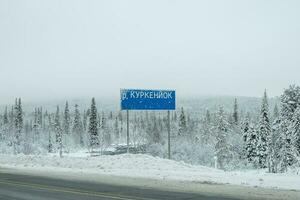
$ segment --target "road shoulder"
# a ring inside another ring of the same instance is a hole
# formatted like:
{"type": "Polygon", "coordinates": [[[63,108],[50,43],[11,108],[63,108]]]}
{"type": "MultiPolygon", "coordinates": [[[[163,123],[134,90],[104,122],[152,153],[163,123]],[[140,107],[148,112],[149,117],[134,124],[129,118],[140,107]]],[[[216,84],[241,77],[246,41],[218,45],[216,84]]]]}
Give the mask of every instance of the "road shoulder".
{"type": "Polygon", "coordinates": [[[300,199],[300,191],[292,190],[270,189],[255,187],[238,186],[225,184],[218,184],[207,182],[197,182],[183,181],[160,179],[162,180],[155,179],[151,179],[119,176],[105,175],[94,173],[86,173],[79,170],[70,172],[69,170],[65,170],[55,171],[50,168],[38,169],[31,169],[30,167],[21,169],[15,168],[11,169],[5,168],[0,168],[0,173],[9,173],[45,177],[55,179],[59,179],[79,181],[98,183],[123,186],[153,189],[167,191],[185,192],[203,194],[209,196],[213,196],[217,195],[225,197],[243,199],[261,199],[284,200],[282,199],[296,200],[300,199]]]}

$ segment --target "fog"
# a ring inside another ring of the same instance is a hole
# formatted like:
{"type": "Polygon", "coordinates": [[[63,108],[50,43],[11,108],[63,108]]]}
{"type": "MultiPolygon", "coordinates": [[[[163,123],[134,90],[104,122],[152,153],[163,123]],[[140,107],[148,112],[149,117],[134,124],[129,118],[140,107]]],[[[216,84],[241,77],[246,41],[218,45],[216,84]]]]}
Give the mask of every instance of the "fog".
{"type": "Polygon", "coordinates": [[[300,1],[252,0],[221,1],[213,0],[199,1],[153,0],[143,1],[139,0],[91,1],[60,0],[38,1],[21,1],[0,0],[0,103],[12,102],[15,97],[23,97],[26,101],[68,98],[99,97],[118,97],[120,88],[175,88],[180,96],[221,95],[250,96],[261,96],[266,87],[270,96],[277,96],[290,84],[300,84],[299,74],[300,70],[300,22],[300,1]]]}

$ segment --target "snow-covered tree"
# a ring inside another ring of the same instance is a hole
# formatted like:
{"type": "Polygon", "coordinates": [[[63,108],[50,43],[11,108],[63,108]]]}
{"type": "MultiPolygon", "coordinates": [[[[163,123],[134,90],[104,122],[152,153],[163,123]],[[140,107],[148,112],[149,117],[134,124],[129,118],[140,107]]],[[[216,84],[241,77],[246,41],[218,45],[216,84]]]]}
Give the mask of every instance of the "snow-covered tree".
{"type": "Polygon", "coordinates": [[[182,106],[181,111],[179,118],[179,129],[178,134],[180,135],[184,135],[187,129],[187,122],[183,107],[182,106]]]}
{"type": "Polygon", "coordinates": [[[88,118],[88,117],[85,110],[84,109],[83,116],[83,129],[86,133],[87,129],[87,126],[88,122],[87,124],[88,118]]]}
{"type": "Polygon", "coordinates": [[[3,116],[1,129],[0,128],[0,132],[3,132],[0,134],[1,136],[0,140],[6,140],[10,137],[8,136],[9,134],[9,120],[7,107],[6,105],[5,110],[3,116]]]}
{"type": "Polygon", "coordinates": [[[275,104],[273,112],[273,120],[276,120],[279,116],[280,114],[279,109],[277,104],[275,104]]]}
{"type": "Polygon", "coordinates": [[[99,128],[101,141],[102,149],[103,149],[107,147],[111,144],[111,135],[108,125],[107,119],[104,112],[102,112],[101,118],[99,116],[99,119],[101,119],[100,123],[99,122],[100,130],[99,128]]]}
{"type": "Polygon", "coordinates": [[[271,145],[269,151],[269,168],[269,172],[273,173],[277,173],[278,171],[278,167],[280,167],[281,151],[282,138],[280,137],[281,135],[281,120],[280,113],[277,118],[274,118],[274,120],[272,124],[272,129],[271,133],[270,142],[271,145]]]}
{"type": "Polygon", "coordinates": [[[283,154],[283,158],[285,154],[285,150],[280,148],[284,146],[281,136],[281,119],[280,112],[278,108],[277,104],[275,104],[273,112],[273,117],[272,121],[273,121],[271,128],[271,132],[268,143],[269,144],[268,157],[268,164],[269,172],[272,173],[276,173],[278,172],[278,168],[280,164],[281,153],[284,153],[283,154]]]}
{"type": "Polygon", "coordinates": [[[247,115],[243,122],[242,121],[242,125],[241,129],[242,127],[243,139],[243,154],[245,155],[243,155],[245,158],[247,153],[246,150],[248,137],[249,133],[250,125],[250,117],[248,113],[247,115]]]}
{"type": "Polygon", "coordinates": [[[235,97],[234,104],[233,119],[234,124],[237,125],[238,125],[239,121],[238,108],[238,103],[236,98],[235,97]]]}
{"type": "Polygon", "coordinates": [[[14,148],[14,152],[16,153],[20,153],[21,149],[20,149],[22,133],[23,129],[23,113],[21,101],[21,98],[15,100],[14,115],[14,122],[15,128],[14,126],[15,133],[14,148]]]}
{"type": "Polygon", "coordinates": [[[69,107],[68,102],[66,102],[65,106],[63,122],[63,130],[65,135],[69,135],[70,133],[70,129],[71,121],[69,107]]]}
{"type": "Polygon", "coordinates": [[[114,126],[114,134],[117,141],[119,144],[120,137],[119,122],[118,117],[115,117],[114,126]]]}
{"type": "Polygon", "coordinates": [[[78,108],[78,106],[76,103],[75,105],[74,118],[73,127],[72,131],[74,136],[79,139],[79,143],[82,148],[84,144],[83,135],[83,125],[81,119],[80,112],[78,108]]]}
{"type": "Polygon", "coordinates": [[[37,111],[37,123],[40,129],[41,128],[43,127],[43,113],[42,108],[38,108],[37,111]]]}
{"type": "Polygon", "coordinates": [[[7,107],[6,105],[3,117],[3,125],[5,125],[9,123],[8,112],[7,107]]]}
{"type": "Polygon", "coordinates": [[[200,139],[201,143],[206,145],[207,144],[211,142],[211,138],[213,138],[212,130],[212,126],[211,123],[210,123],[205,119],[203,119],[198,126],[199,126],[199,136],[196,136],[196,138],[200,139]]]}
{"type": "Polygon", "coordinates": [[[159,127],[157,120],[155,116],[154,120],[152,132],[153,136],[153,143],[160,143],[161,141],[161,137],[159,129],[158,125],[159,127]]]}
{"type": "Polygon", "coordinates": [[[298,106],[298,107],[295,111],[290,125],[289,127],[289,131],[291,135],[291,142],[294,147],[296,151],[294,153],[299,155],[300,153],[300,106],[298,106]]]}
{"type": "Polygon", "coordinates": [[[53,145],[52,140],[51,133],[53,129],[52,119],[50,114],[49,113],[48,115],[46,110],[46,114],[44,118],[48,119],[47,120],[48,127],[47,125],[48,131],[47,129],[48,133],[48,151],[49,153],[53,152],[53,145]]]}
{"type": "Polygon", "coordinates": [[[299,86],[291,85],[289,88],[284,90],[284,94],[281,97],[281,113],[284,119],[287,120],[291,121],[294,113],[297,108],[300,104],[300,88],[299,86]]]}
{"type": "Polygon", "coordinates": [[[112,120],[113,120],[113,112],[111,110],[109,114],[109,119],[112,120]]]}
{"type": "Polygon", "coordinates": [[[287,89],[285,90],[283,95],[281,97],[281,109],[280,122],[281,120],[280,129],[280,137],[279,135],[280,141],[280,153],[279,151],[280,166],[282,171],[286,171],[288,166],[289,166],[293,165],[296,161],[294,141],[295,140],[294,135],[294,131],[292,127],[296,124],[293,125],[293,121],[295,120],[295,112],[299,106],[300,104],[300,87],[298,86],[292,85],[287,89]]]}
{"type": "Polygon", "coordinates": [[[211,115],[209,110],[206,110],[205,121],[209,124],[211,121],[211,115]]]}
{"type": "Polygon", "coordinates": [[[291,135],[289,131],[289,124],[287,120],[281,119],[281,121],[279,129],[279,133],[280,133],[278,141],[279,151],[277,152],[278,154],[278,163],[280,171],[285,172],[287,171],[289,165],[290,167],[294,162],[294,154],[293,150],[292,141],[291,135]]]}
{"type": "Polygon", "coordinates": [[[62,150],[63,146],[62,142],[62,137],[63,131],[61,127],[60,115],[59,106],[57,106],[54,122],[54,128],[56,136],[56,142],[59,150],[59,154],[61,158],[62,156],[62,150]]]}
{"type": "Polygon", "coordinates": [[[228,143],[227,142],[228,127],[228,123],[226,120],[226,118],[224,112],[223,107],[220,107],[217,114],[216,119],[216,128],[217,134],[216,132],[216,137],[215,154],[217,158],[217,162],[218,166],[220,169],[224,169],[226,163],[228,163],[231,156],[230,148],[228,143]]]}
{"type": "Polygon", "coordinates": [[[177,112],[175,111],[172,118],[173,118],[173,121],[177,122],[177,112]]]}
{"type": "Polygon", "coordinates": [[[91,108],[90,109],[89,120],[89,124],[88,131],[90,138],[90,146],[93,153],[94,148],[98,147],[99,146],[99,142],[98,127],[97,110],[95,100],[95,98],[92,98],[91,108]]]}
{"type": "Polygon", "coordinates": [[[40,124],[39,122],[38,111],[36,107],[34,113],[34,118],[33,127],[32,127],[34,132],[33,135],[33,141],[35,141],[36,137],[39,137],[40,129],[40,124]]]}
{"type": "Polygon", "coordinates": [[[249,124],[249,127],[245,134],[247,134],[245,138],[246,138],[245,145],[245,157],[249,163],[251,163],[256,166],[258,162],[257,158],[257,143],[258,141],[257,136],[257,132],[254,127],[253,124],[249,124]]]}
{"type": "Polygon", "coordinates": [[[268,162],[267,157],[268,159],[268,153],[269,149],[268,148],[270,145],[270,140],[271,130],[269,116],[269,109],[268,104],[267,93],[265,90],[264,94],[261,107],[260,118],[257,132],[258,134],[257,152],[258,160],[258,164],[260,168],[265,168],[268,166],[268,162]]]}

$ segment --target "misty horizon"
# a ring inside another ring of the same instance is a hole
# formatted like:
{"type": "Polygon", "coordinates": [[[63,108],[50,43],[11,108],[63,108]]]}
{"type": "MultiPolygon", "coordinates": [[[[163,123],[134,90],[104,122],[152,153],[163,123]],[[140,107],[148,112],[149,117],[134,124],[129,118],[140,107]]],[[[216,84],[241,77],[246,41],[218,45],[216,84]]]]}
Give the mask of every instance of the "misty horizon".
{"type": "Polygon", "coordinates": [[[91,98],[119,98],[119,88],[165,89],[175,89],[180,97],[219,96],[238,96],[261,97],[266,88],[270,97],[280,96],[285,88],[292,84],[299,85],[300,59],[298,54],[300,46],[299,1],[200,1],[96,1],[67,1],[0,1],[0,63],[1,105],[13,102],[15,97],[22,97],[26,102],[91,98]]]}

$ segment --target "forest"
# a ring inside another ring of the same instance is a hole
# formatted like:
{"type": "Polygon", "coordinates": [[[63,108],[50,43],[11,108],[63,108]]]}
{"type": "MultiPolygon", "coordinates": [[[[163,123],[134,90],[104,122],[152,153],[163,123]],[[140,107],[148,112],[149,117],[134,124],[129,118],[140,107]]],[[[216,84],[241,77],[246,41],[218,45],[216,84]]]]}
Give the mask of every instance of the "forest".
{"type": "MultiPolygon", "coordinates": [[[[291,168],[299,167],[300,163],[300,87],[292,84],[289,88],[285,89],[274,106],[270,106],[266,89],[261,99],[259,111],[244,112],[240,109],[239,98],[232,98],[232,109],[224,109],[224,105],[220,105],[215,109],[208,109],[195,115],[191,110],[181,106],[175,111],[171,111],[171,158],[175,160],[227,170],[242,169],[266,169],[271,173],[282,173],[291,168]]],[[[120,110],[102,111],[97,105],[96,99],[92,98],[88,109],[81,109],[79,104],[69,105],[68,100],[64,106],[57,106],[54,112],[38,106],[31,111],[24,111],[21,98],[17,98],[13,104],[5,106],[4,110],[0,115],[0,154],[57,154],[61,156],[73,152],[84,150],[94,156],[100,156],[126,144],[126,114],[120,110]]],[[[160,111],[133,111],[129,117],[130,135],[130,147],[141,150],[133,153],[144,153],[163,158],[167,158],[167,116],[160,111]]]]}

